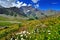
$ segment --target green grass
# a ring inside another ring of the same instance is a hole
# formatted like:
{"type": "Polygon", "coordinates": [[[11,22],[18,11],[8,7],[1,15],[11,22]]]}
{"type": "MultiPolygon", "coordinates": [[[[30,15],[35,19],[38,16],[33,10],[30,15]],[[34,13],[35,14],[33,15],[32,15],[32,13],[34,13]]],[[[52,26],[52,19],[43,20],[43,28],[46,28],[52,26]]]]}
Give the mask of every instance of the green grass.
{"type": "Polygon", "coordinates": [[[13,24],[14,23],[6,22],[0,22],[0,27],[3,26],[1,27],[5,26],[9,26],[13,24]]]}
{"type": "MultiPolygon", "coordinates": [[[[15,24],[11,26],[8,22],[7,24],[3,23],[1,24],[0,25],[4,24],[4,25],[10,25],[10,27],[1,31],[0,31],[0,37],[2,38],[3,37],[7,35],[9,37],[7,34],[8,34],[12,32],[14,34],[13,32],[19,29],[21,25],[22,27],[26,27],[26,30],[23,30],[26,31],[26,33],[23,34],[23,33],[16,35],[16,32],[15,35],[11,35],[14,36],[14,38],[16,38],[16,39],[21,40],[21,38],[25,39],[25,40],[60,40],[60,17],[49,17],[50,18],[42,19],[42,20],[30,20],[30,21],[23,21],[23,23],[22,24],[15,24]],[[21,35],[24,35],[21,37],[21,35]],[[29,32],[27,33],[27,32],[29,32]]],[[[9,40],[10,38],[8,40],[9,40]]],[[[22,32],[23,32],[23,31],[22,32]]],[[[20,33],[20,32],[19,32],[20,33]]]]}
{"type": "MultiPolygon", "coordinates": [[[[25,31],[27,30],[30,34],[27,34],[27,32],[24,34],[20,34],[16,35],[15,37],[17,38],[18,36],[18,40],[22,40],[20,39],[22,38],[26,40],[60,40],[60,19],[57,17],[52,17],[50,18],[49,18],[41,20],[33,20],[26,22],[24,26],[28,27],[27,28],[25,31]],[[21,37],[21,35],[22,35],[24,36],[21,37]],[[27,36],[27,37],[26,38],[26,36],[27,36]],[[19,35],[20,35],[20,36],[19,36],[19,35]]],[[[22,32],[23,32],[23,31],[22,30],[22,32]]]]}
{"type": "Polygon", "coordinates": [[[8,18],[0,16],[0,22],[2,20],[3,21],[10,20],[8,18]]]}
{"type": "Polygon", "coordinates": [[[20,25],[18,24],[12,24],[14,25],[10,25],[10,27],[2,30],[0,30],[0,38],[2,38],[8,35],[9,34],[14,32],[19,29],[20,25]]]}

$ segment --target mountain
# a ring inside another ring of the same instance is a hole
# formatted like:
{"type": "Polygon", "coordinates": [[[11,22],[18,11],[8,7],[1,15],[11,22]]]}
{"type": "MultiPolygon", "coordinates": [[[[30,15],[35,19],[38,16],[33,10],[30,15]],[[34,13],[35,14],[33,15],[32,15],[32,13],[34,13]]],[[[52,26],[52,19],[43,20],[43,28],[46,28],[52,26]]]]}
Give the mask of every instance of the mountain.
{"type": "Polygon", "coordinates": [[[46,10],[39,10],[31,6],[23,6],[19,9],[21,10],[28,16],[26,17],[33,18],[39,18],[37,19],[41,18],[53,15],[60,13],[59,12],[55,10],[50,9],[46,10]]]}
{"type": "Polygon", "coordinates": [[[5,7],[2,7],[0,4],[0,8],[3,8],[5,7]]]}
{"type": "Polygon", "coordinates": [[[1,5],[0,8],[2,7],[1,5]]]}
{"type": "Polygon", "coordinates": [[[23,6],[20,8],[15,7],[7,8],[0,8],[0,14],[4,14],[14,16],[20,15],[18,16],[22,17],[21,16],[29,18],[35,18],[39,16],[37,14],[39,13],[40,15],[40,11],[39,10],[34,8],[30,6],[23,6]]]}
{"type": "Polygon", "coordinates": [[[1,7],[0,10],[0,14],[4,14],[8,15],[15,16],[15,17],[19,15],[21,18],[21,16],[24,17],[30,18],[37,19],[45,17],[52,15],[54,15],[58,13],[60,13],[54,10],[52,10],[48,9],[50,10],[46,10],[42,11],[44,10],[39,10],[35,8],[34,8],[31,6],[23,6],[19,8],[15,7],[5,8],[1,7]]]}
{"type": "Polygon", "coordinates": [[[0,8],[0,14],[4,14],[13,16],[14,15],[25,16],[27,16],[23,13],[24,12],[19,10],[21,9],[14,7],[10,7],[12,8],[0,8]]]}
{"type": "Polygon", "coordinates": [[[28,16],[26,17],[32,18],[36,18],[37,17],[38,18],[42,16],[41,13],[41,11],[37,9],[32,7],[33,6],[23,6],[19,9],[22,10],[23,10],[23,12],[28,16]]]}

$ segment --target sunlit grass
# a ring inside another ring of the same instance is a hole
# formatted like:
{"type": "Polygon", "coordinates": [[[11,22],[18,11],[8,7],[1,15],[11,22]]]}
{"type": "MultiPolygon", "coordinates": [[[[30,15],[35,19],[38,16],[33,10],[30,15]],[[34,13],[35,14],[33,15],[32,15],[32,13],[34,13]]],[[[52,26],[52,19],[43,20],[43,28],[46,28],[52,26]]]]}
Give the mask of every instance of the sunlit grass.
{"type": "Polygon", "coordinates": [[[20,32],[20,33],[18,33],[18,35],[16,37],[18,37],[17,40],[24,40],[25,39],[25,40],[60,40],[60,19],[58,17],[51,17],[51,18],[43,19],[43,20],[32,20],[25,23],[24,26],[26,26],[28,28],[25,30],[25,34],[23,30],[22,33],[20,32]],[[27,33],[27,32],[29,32],[27,33]],[[20,35],[20,36],[19,36],[20,35]],[[21,36],[22,36],[22,37],[21,36]]]}
{"type": "MultiPolygon", "coordinates": [[[[21,25],[17,24],[11,25],[9,28],[2,30],[0,34],[1,34],[1,38],[3,35],[6,35],[5,33],[10,33],[16,31],[17,30],[20,32],[12,33],[15,35],[10,35],[14,37],[10,37],[7,35],[9,37],[9,39],[7,40],[10,40],[12,38],[19,40],[60,40],[60,17],[51,17],[49,18],[38,20],[33,20],[27,21],[23,21],[21,25]],[[18,28],[22,29],[18,26],[25,27],[27,28],[25,29],[22,31],[23,30],[19,31],[18,29],[20,29],[18,28]]],[[[6,36],[5,38],[7,38],[6,36]]],[[[8,24],[7,23],[7,25],[8,25],[8,24]]]]}

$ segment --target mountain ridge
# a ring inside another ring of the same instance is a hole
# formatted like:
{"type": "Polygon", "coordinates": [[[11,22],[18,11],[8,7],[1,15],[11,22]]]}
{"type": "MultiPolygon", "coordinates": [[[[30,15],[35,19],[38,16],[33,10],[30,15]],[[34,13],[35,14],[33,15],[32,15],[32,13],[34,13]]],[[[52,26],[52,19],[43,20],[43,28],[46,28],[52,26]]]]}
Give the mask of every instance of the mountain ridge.
{"type": "Polygon", "coordinates": [[[21,16],[34,19],[38,19],[52,15],[54,15],[58,13],[60,13],[54,10],[45,10],[43,11],[38,9],[31,6],[23,6],[19,8],[15,7],[5,8],[1,7],[0,10],[0,14],[4,14],[14,16],[16,17],[18,14],[21,18],[21,16]]]}

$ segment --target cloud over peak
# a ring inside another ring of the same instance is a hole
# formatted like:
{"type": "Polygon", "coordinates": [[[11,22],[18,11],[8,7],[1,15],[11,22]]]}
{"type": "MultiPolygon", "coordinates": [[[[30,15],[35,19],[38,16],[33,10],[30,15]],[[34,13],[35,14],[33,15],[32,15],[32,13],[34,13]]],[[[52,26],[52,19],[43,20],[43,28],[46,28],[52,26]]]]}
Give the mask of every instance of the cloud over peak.
{"type": "Polygon", "coordinates": [[[8,7],[6,8],[12,7],[12,3],[15,3],[16,0],[0,0],[0,5],[4,7],[8,7]]]}
{"type": "Polygon", "coordinates": [[[36,8],[39,8],[39,4],[37,4],[33,6],[36,8]]]}
{"type": "Polygon", "coordinates": [[[41,0],[32,0],[33,3],[36,3],[41,0]]]}
{"type": "Polygon", "coordinates": [[[20,8],[22,6],[30,6],[32,5],[28,4],[18,1],[14,0],[0,0],[0,5],[6,8],[12,7],[16,7],[20,8]]]}
{"type": "Polygon", "coordinates": [[[22,6],[31,6],[31,4],[27,4],[22,2],[17,1],[17,3],[13,3],[13,6],[20,8],[22,6]]]}

